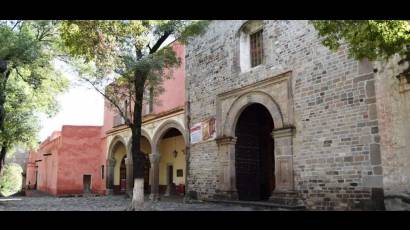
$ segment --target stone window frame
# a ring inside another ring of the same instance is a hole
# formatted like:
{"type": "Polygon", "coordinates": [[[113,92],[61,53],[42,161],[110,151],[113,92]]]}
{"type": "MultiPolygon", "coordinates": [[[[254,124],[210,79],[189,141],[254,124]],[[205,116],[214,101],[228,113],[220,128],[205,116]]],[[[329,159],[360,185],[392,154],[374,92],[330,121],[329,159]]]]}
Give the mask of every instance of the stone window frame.
{"type": "Polygon", "coordinates": [[[240,28],[238,32],[239,36],[239,68],[242,73],[251,71],[253,69],[257,68],[265,63],[265,56],[264,48],[265,50],[263,39],[264,39],[263,32],[263,20],[249,20],[244,23],[240,28]],[[262,55],[260,64],[253,66],[252,67],[251,47],[250,40],[250,36],[261,31],[262,31],[261,35],[262,43],[262,55]]]}

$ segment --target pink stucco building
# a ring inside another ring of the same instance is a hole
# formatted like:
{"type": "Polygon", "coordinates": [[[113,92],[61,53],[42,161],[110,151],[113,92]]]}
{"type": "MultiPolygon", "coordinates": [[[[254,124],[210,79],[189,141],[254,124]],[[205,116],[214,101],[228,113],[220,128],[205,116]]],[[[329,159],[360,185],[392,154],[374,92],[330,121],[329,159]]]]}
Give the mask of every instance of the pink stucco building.
{"type": "Polygon", "coordinates": [[[27,168],[27,176],[26,185],[28,189],[36,189],[40,191],[59,196],[64,195],[82,194],[85,192],[89,192],[97,194],[104,194],[104,171],[103,167],[105,159],[102,156],[103,151],[102,147],[103,141],[101,137],[101,126],[63,126],[62,131],[56,131],[40,145],[38,150],[29,153],[29,160],[27,168]]]}
{"type": "MultiPolygon", "coordinates": [[[[145,95],[148,100],[144,101],[142,110],[141,143],[141,151],[146,154],[144,181],[144,190],[154,196],[165,192],[167,186],[172,183],[178,186],[179,193],[184,193],[186,167],[185,148],[186,141],[185,112],[185,49],[184,45],[176,41],[169,44],[174,51],[176,55],[181,61],[180,66],[171,70],[166,70],[166,74],[172,76],[168,79],[164,79],[162,84],[163,92],[155,97],[154,103],[150,103],[151,99],[150,90],[147,88],[145,95]],[[153,161],[152,157],[160,160],[153,161]]],[[[109,102],[105,101],[103,129],[105,136],[105,152],[106,162],[105,166],[107,175],[106,180],[106,190],[107,194],[117,194],[132,190],[133,184],[133,168],[131,150],[131,132],[119,115],[110,106],[109,102]]]]}

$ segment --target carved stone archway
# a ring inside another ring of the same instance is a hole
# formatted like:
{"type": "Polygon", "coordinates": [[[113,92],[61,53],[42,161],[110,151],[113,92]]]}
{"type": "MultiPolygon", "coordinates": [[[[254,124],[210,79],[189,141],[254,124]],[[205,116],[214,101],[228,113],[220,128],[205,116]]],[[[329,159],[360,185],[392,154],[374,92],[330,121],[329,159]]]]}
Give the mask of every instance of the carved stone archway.
{"type": "Polygon", "coordinates": [[[226,136],[234,136],[236,124],[239,117],[244,109],[250,105],[256,103],[263,105],[270,113],[275,125],[275,129],[282,129],[284,125],[283,122],[283,117],[280,109],[278,104],[274,100],[271,96],[264,92],[260,91],[252,91],[254,92],[249,92],[242,95],[235,100],[229,110],[226,116],[223,134],[226,136]]]}
{"type": "Polygon", "coordinates": [[[238,119],[244,110],[249,106],[253,104],[259,104],[264,106],[268,111],[271,116],[274,123],[274,128],[272,131],[272,135],[274,142],[275,174],[275,191],[271,192],[291,192],[294,190],[293,165],[292,161],[293,155],[293,142],[294,128],[285,124],[280,106],[273,98],[272,96],[263,91],[255,90],[246,92],[241,95],[236,96],[226,113],[220,117],[223,124],[220,130],[220,135],[217,139],[219,147],[219,153],[221,165],[221,173],[219,176],[218,195],[230,199],[237,199],[235,164],[235,145],[236,143],[235,130],[238,119]]]}

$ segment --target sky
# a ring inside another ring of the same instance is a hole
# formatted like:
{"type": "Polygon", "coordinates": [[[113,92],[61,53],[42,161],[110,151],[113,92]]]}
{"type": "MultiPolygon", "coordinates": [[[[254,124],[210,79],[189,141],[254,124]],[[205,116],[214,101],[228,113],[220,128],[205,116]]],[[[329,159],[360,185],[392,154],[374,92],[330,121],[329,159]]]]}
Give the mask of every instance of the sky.
{"type": "Polygon", "coordinates": [[[58,114],[50,119],[45,116],[41,116],[41,124],[42,128],[39,134],[40,141],[44,140],[51,135],[53,131],[61,131],[62,125],[96,125],[101,126],[103,124],[104,101],[102,96],[95,90],[85,83],[78,84],[78,77],[75,73],[71,71],[69,67],[61,62],[56,62],[56,66],[69,78],[71,82],[69,90],[65,93],[57,97],[57,99],[60,105],[60,110],[58,114]]]}

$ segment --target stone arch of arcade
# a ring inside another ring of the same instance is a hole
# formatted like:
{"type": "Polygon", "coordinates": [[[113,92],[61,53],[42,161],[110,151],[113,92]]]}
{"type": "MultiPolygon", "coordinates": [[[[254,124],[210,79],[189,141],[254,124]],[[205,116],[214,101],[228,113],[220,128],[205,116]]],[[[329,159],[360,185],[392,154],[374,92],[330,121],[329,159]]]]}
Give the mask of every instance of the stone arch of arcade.
{"type": "Polygon", "coordinates": [[[294,134],[294,128],[285,125],[284,118],[282,111],[279,105],[272,96],[265,92],[258,90],[252,90],[235,96],[235,98],[230,104],[226,113],[221,116],[223,124],[220,128],[220,135],[218,139],[219,151],[221,158],[222,168],[218,188],[220,194],[231,199],[252,200],[262,200],[271,198],[276,193],[290,192],[294,190],[293,186],[293,167],[292,163],[293,147],[292,139],[294,134]]]}
{"type": "MultiPolygon", "coordinates": [[[[131,150],[131,140],[127,141],[125,140],[129,138],[122,136],[124,135],[118,134],[120,135],[115,135],[109,145],[108,151],[106,175],[107,175],[106,184],[108,194],[112,194],[121,193],[125,191],[132,191],[133,183],[133,168],[131,150]]],[[[152,142],[147,132],[142,129],[141,142],[141,151],[145,154],[147,154],[147,163],[148,167],[146,175],[147,181],[149,181],[149,160],[148,154],[152,153],[152,142]]],[[[148,183],[145,187],[149,188],[148,183]]]]}
{"type": "Polygon", "coordinates": [[[124,138],[120,136],[115,136],[111,142],[110,145],[108,152],[107,167],[107,181],[106,183],[108,192],[111,193],[115,193],[119,192],[120,188],[120,180],[121,182],[120,173],[120,169],[122,161],[126,156],[127,151],[126,146],[126,142],[124,138]]]}
{"type": "MultiPolygon", "coordinates": [[[[144,178],[144,191],[145,193],[149,193],[150,189],[150,168],[151,166],[150,161],[150,157],[149,157],[152,152],[152,141],[148,133],[145,129],[141,129],[141,150],[145,157],[144,178]]],[[[129,191],[132,191],[133,185],[134,187],[133,176],[133,167],[131,147],[132,145],[132,140],[130,137],[127,146],[127,178],[129,178],[127,181],[127,186],[129,189],[129,191]]]]}
{"type": "Polygon", "coordinates": [[[156,130],[153,139],[153,153],[150,157],[151,163],[151,172],[152,178],[150,178],[151,186],[151,194],[150,198],[154,200],[158,198],[160,193],[166,195],[179,194],[183,194],[185,189],[186,173],[186,162],[185,151],[187,140],[185,129],[183,124],[175,120],[171,119],[161,124],[156,130]]]}

